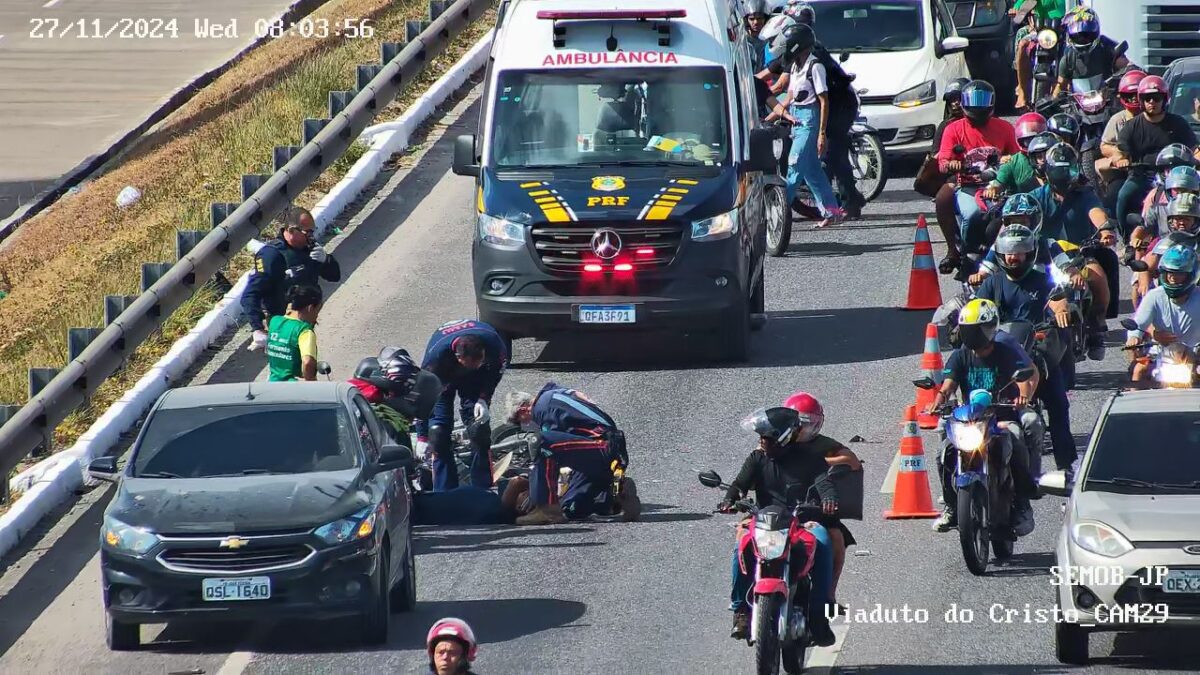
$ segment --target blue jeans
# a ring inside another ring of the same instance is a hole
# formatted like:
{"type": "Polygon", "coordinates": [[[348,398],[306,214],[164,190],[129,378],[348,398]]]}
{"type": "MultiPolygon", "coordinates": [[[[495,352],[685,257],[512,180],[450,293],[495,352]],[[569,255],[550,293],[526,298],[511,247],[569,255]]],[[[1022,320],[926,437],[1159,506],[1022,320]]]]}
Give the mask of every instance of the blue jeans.
{"type": "Polygon", "coordinates": [[[820,103],[808,106],[791,106],[791,113],[797,121],[792,128],[792,142],[788,158],[787,197],[789,206],[796,195],[796,186],[802,181],[806,183],[823,215],[828,217],[838,205],[831,183],[822,166],[817,150],[820,119],[820,103]]]}
{"type": "Polygon", "coordinates": [[[984,220],[985,212],[980,208],[976,198],[976,192],[982,187],[976,186],[968,186],[955,191],[955,204],[958,217],[960,241],[965,251],[969,251],[980,245],[986,224],[984,220]]]}
{"type": "MultiPolygon", "coordinates": [[[[454,423],[454,409],[455,399],[459,399],[459,415],[464,424],[469,424],[474,418],[473,408],[481,396],[481,386],[477,376],[468,376],[463,382],[447,384],[432,411],[429,420],[418,420],[415,426],[418,436],[427,436],[433,456],[433,479],[435,491],[451,490],[459,486],[458,471],[451,437],[454,423]]],[[[480,427],[470,443],[473,452],[470,469],[471,484],[476,487],[492,488],[492,470],[490,452],[491,426],[486,424],[480,427]]]]}
{"type": "MultiPolygon", "coordinates": [[[[825,606],[832,601],[831,594],[833,571],[833,559],[830,538],[826,529],[818,524],[811,530],[817,541],[814,562],[811,573],[812,589],[810,596],[809,617],[825,617],[825,606]]],[[[747,611],[746,599],[752,589],[754,569],[750,568],[747,574],[742,574],[739,562],[739,552],[736,547],[733,555],[732,574],[731,611],[747,611]]]]}
{"type": "MultiPolygon", "coordinates": [[[[1077,450],[1071,430],[1069,404],[1066,385],[1060,363],[1046,362],[1046,378],[1039,385],[1036,395],[1041,401],[1048,415],[1051,440],[1057,468],[1063,470],[1071,466],[1077,456],[1077,450]]],[[[1068,355],[1069,359],[1074,363],[1073,357],[1068,355]]],[[[1031,465],[1036,458],[1031,457],[1031,465]]]]}
{"type": "Polygon", "coordinates": [[[1154,173],[1141,169],[1131,170],[1119,191],[1116,202],[1116,211],[1114,215],[1122,232],[1127,237],[1132,230],[1126,222],[1127,214],[1134,213],[1140,214],[1143,202],[1147,194],[1153,186],[1154,173]]]}

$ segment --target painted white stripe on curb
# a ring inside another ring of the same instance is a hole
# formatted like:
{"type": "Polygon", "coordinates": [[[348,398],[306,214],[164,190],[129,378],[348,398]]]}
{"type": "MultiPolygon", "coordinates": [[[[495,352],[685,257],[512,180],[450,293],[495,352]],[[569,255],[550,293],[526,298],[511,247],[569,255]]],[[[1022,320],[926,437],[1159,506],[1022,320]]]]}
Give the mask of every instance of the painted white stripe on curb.
{"type": "MultiPolygon", "coordinates": [[[[19,474],[10,481],[10,490],[23,493],[0,518],[0,556],[4,555],[49,512],[67,499],[88,480],[86,470],[88,463],[116,445],[123,433],[132,428],[145,412],[196,360],[206,348],[239,322],[241,314],[240,300],[249,278],[246,272],[232,289],[129,390],[104,413],[69,449],[51,456],[19,474]]],[[[444,101],[484,64],[489,53],[493,31],[489,32],[396,121],[367,128],[360,137],[371,144],[371,149],[355,163],[346,176],[311,211],[321,232],[373,181],[391,155],[407,147],[411,133],[444,101]]],[[[252,239],[245,248],[253,254],[264,243],[252,239]]]]}
{"type": "Polygon", "coordinates": [[[850,626],[844,623],[835,623],[831,628],[836,638],[835,644],[829,647],[815,647],[807,651],[804,665],[805,669],[827,668],[831,669],[835,664],[846,639],[850,626]]]}

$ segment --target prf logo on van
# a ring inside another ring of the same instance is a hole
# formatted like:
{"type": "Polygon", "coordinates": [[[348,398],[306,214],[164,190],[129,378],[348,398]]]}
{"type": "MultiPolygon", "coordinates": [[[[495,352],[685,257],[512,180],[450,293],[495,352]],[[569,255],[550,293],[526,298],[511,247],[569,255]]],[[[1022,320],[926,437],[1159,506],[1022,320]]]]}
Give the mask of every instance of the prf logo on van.
{"type": "Polygon", "coordinates": [[[591,52],[561,53],[551,54],[544,57],[542,66],[624,65],[629,64],[678,64],[677,56],[674,52],[656,51],[618,51],[614,52],[591,52]]]}
{"type": "Polygon", "coordinates": [[[597,176],[592,179],[591,189],[595,191],[608,192],[614,192],[625,188],[625,182],[623,177],[617,176],[597,176]]]}

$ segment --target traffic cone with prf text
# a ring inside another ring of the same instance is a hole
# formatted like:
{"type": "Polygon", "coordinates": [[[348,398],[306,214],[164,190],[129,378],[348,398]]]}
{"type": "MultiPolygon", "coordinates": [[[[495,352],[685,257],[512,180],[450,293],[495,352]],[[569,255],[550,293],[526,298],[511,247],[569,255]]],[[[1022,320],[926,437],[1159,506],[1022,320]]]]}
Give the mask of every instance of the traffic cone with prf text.
{"type": "Polygon", "coordinates": [[[888,519],[911,518],[932,518],[940,515],[933,506],[928,476],[926,471],[923,444],[917,424],[917,406],[907,406],[902,437],[900,445],[900,464],[893,496],[892,508],[884,512],[884,517],[888,519]]]}

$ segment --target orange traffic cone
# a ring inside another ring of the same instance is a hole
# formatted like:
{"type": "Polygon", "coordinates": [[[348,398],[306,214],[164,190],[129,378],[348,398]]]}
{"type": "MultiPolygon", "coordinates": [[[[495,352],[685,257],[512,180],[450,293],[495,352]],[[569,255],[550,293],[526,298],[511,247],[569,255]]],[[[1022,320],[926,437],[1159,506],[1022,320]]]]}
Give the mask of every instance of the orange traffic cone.
{"type": "Polygon", "coordinates": [[[932,247],[924,215],[920,214],[918,220],[914,240],[913,258],[906,305],[901,309],[912,310],[925,310],[936,309],[941,306],[940,285],[935,267],[932,247]]]}
{"type": "Polygon", "coordinates": [[[940,513],[933,508],[929,482],[925,466],[925,459],[923,445],[917,426],[917,417],[916,406],[907,406],[903,433],[900,445],[900,462],[891,509],[884,512],[884,517],[888,519],[907,518],[928,518],[937,517],[940,513]]]}
{"type": "MultiPolygon", "coordinates": [[[[930,378],[939,388],[943,381],[943,371],[944,365],[941,355],[937,324],[929,323],[926,328],[924,349],[920,366],[924,376],[930,378]]],[[[935,415],[926,414],[925,411],[936,398],[937,389],[925,389],[916,387],[916,407],[918,411],[918,423],[921,429],[936,429],[939,423],[939,418],[935,415]]]]}

